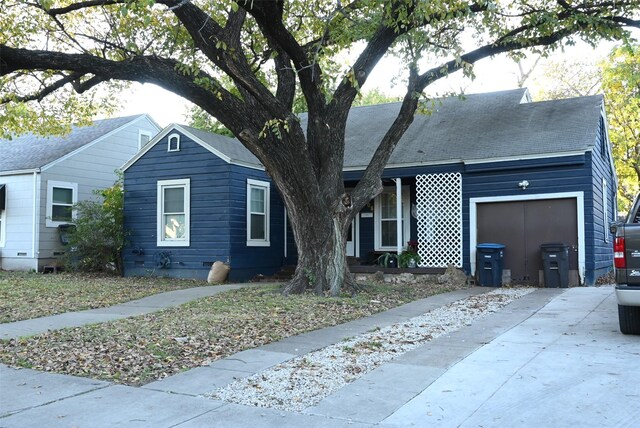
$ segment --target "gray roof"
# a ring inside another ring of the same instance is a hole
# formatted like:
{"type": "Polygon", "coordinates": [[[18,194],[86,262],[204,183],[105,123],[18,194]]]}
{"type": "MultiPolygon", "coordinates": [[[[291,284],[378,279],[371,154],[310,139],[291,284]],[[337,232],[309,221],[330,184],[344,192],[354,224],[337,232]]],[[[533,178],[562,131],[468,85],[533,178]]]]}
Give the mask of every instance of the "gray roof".
{"type": "MultiPolygon", "coordinates": [[[[492,159],[544,156],[554,154],[584,152],[591,149],[596,141],[602,100],[602,96],[593,96],[541,102],[521,102],[525,94],[524,90],[506,91],[447,98],[437,101],[430,108],[430,114],[416,114],[415,119],[398,144],[388,163],[394,165],[480,161],[492,159]]],[[[377,146],[399,112],[400,103],[386,104],[353,108],[350,112],[346,132],[345,167],[364,168],[372,157],[377,146]]]]}
{"type": "Polygon", "coordinates": [[[64,156],[138,118],[143,115],[130,116],[94,121],[92,125],[80,127],[73,126],[69,134],[62,136],[43,137],[30,134],[24,134],[9,140],[0,139],[0,172],[26,170],[40,168],[64,156]]]}
{"type": "MultiPolygon", "coordinates": [[[[417,113],[412,124],[402,137],[388,163],[389,167],[441,163],[485,161],[504,159],[533,158],[585,152],[592,149],[596,141],[602,102],[602,95],[541,102],[529,102],[527,89],[511,90],[439,99],[427,105],[427,112],[417,113]]],[[[378,104],[351,108],[347,123],[344,168],[364,169],[369,162],[379,143],[399,112],[401,103],[378,104]]],[[[181,125],[183,129],[214,150],[229,158],[232,162],[260,166],[260,162],[238,140],[181,125]]],[[[306,128],[307,115],[303,113],[300,117],[303,128],[306,128]]]]}
{"type": "Polygon", "coordinates": [[[244,163],[257,166],[262,166],[261,162],[247,149],[243,146],[241,142],[236,139],[213,133],[212,133],[188,126],[181,125],[179,126],[199,139],[203,143],[214,149],[228,157],[232,163],[244,163]]]}

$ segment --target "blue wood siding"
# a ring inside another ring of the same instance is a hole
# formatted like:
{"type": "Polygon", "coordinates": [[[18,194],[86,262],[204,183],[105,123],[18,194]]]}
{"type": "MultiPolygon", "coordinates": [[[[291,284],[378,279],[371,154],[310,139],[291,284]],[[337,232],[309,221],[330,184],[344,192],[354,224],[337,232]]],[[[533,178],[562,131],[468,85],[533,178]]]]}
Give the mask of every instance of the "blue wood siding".
{"type": "Polygon", "coordinates": [[[124,254],[125,275],[141,275],[152,274],[174,277],[206,279],[211,264],[218,260],[227,262],[230,256],[229,214],[230,209],[228,180],[230,175],[230,168],[228,164],[182,134],[179,152],[167,152],[166,138],[157,144],[125,171],[125,226],[130,233],[129,245],[124,254]],[[182,179],[190,178],[190,247],[157,247],[157,182],[161,180],[182,179]],[[172,263],[169,269],[157,269],[153,257],[162,252],[169,252],[172,263]],[[142,256],[134,254],[135,248],[143,250],[142,256]]]}
{"type": "MultiPolygon", "coordinates": [[[[585,209],[592,190],[591,185],[590,169],[584,156],[572,156],[546,159],[541,162],[536,160],[505,162],[498,162],[468,165],[463,176],[463,252],[464,268],[466,272],[470,272],[470,235],[477,232],[470,230],[470,198],[518,196],[573,192],[584,192],[585,209]],[[517,183],[526,180],[530,183],[526,190],[519,188],[517,183]]],[[[588,259],[590,250],[587,244],[586,255],[588,259]]]]}
{"type": "Polygon", "coordinates": [[[125,252],[125,275],[145,275],[152,274],[172,277],[205,279],[213,262],[222,261],[231,265],[229,280],[235,282],[248,280],[260,273],[267,275],[273,274],[282,267],[284,234],[283,225],[283,205],[275,187],[271,183],[270,220],[270,247],[246,247],[247,230],[246,213],[247,178],[271,182],[263,171],[229,164],[182,134],[179,152],[168,152],[166,138],[146,153],[125,172],[125,226],[130,232],[129,245],[125,252]],[[190,178],[190,245],[186,247],[157,247],[157,184],[158,180],[181,179],[190,178]],[[172,263],[169,269],[156,269],[154,257],[160,253],[169,253],[172,263]],[[142,249],[142,254],[136,249],[142,249]]]}
{"type": "Polygon", "coordinates": [[[604,119],[601,118],[598,130],[597,140],[593,151],[588,154],[591,171],[593,192],[589,202],[590,210],[585,212],[585,217],[591,226],[586,229],[590,232],[586,234],[587,246],[592,248],[592,255],[586,259],[587,274],[585,280],[586,285],[593,285],[598,277],[606,274],[612,270],[613,262],[613,237],[608,234],[608,222],[615,221],[616,203],[616,185],[615,174],[611,166],[610,152],[606,135],[604,119]],[[607,194],[603,194],[603,179],[607,182],[607,194]],[[603,206],[607,206],[608,210],[606,217],[603,211],[603,206]],[[605,198],[607,203],[602,203],[605,198]]]}
{"type": "Polygon", "coordinates": [[[229,200],[230,208],[229,219],[231,268],[230,279],[234,281],[244,281],[252,278],[259,274],[266,275],[271,275],[279,270],[285,262],[284,257],[284,205],[275,186],[264,171],[232,166],[229,181],[229,200]],[[270,245],[266,247],[247,246],[247,179],[252,179],[270,182],[270,245]]]}

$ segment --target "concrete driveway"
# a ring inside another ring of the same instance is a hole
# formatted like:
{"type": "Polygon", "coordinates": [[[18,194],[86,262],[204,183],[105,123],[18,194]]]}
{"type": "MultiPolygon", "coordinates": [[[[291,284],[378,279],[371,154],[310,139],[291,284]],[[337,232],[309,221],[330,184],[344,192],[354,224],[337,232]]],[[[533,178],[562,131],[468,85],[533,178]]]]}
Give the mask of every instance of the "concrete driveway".
{"type": "Polygon", "coordinates": [[[129,387],[81,378],[0,367],[0,427],[97,427],[124,426],[147,427],[260,427],[264,426],[347,427],[458,427],[540,427],[636,427],[640,418],[640,337],[619,334],[613,286],[603,287],[560,289],[540,289],[512,303],[505,308],[451,334],[441,337],[378,368],[300,413],[244,406],[205,399],[199,395],[213,385],[228,382],[236,376],[247,375],[305,352],[366,331],[372,327],[397,322],[458,298],[484,291],[478,288],[432,297],[362,320],[294,337],[231,357],[140,388],[129,387]]]}

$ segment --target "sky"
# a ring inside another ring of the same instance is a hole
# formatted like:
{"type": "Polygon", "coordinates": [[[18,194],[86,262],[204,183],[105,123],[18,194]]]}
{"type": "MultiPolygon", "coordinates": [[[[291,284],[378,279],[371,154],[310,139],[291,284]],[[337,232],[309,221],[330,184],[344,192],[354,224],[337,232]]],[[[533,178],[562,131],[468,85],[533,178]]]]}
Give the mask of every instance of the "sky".
{"type": "MultiPolygon", "coordinates": [[[[504,55],[498,57],[483,59],[475,65],[476,79],[472,81],[463,77],[460,71],[427,88],[427,95],[436,96],[454,92],[459,93],[462,89],[466,94],[497,91],[517,88],[518,66],[504,55]]],[[[147,113],[162,127],[175,123],[187,124],[187,116],[190,103],[180,97],[157,86],[149,84],[133,84],[131,88],[123,94],[123,107],[113,115],[120,116],[147,113]]],[[[583,43],[555,52],[547,59],[542,58],[535,68],[530,79],[524,84],[534,96],[545,83],[544,74],[545,63],[562,59],[573,61],[588,61],[595,62],[603,59],[615,44],[608,42],[600,45],[595,49],[583,43]]],[[[376,87],[388,95],[399,96],[405,94],[401,81],[394,87],[392,82],[397,70],[403,67],[392,59],[383,59],[372,73],[363,89],[364,92],[376,87]]],[[[535,55],[523,60],[525,71],[535,60],[535,55]]]]}

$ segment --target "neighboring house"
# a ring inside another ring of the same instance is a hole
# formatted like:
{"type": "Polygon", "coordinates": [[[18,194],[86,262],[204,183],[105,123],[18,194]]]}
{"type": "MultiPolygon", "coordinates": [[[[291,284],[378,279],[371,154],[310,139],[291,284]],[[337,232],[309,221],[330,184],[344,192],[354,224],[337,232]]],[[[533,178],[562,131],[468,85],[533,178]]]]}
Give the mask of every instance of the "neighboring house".
{"type": "MultiPolygon", "coordinates": [[[[398,250],[410,240],[417,240],[423,267],[442,268],[452,264],[475,274],[476,244],[494,241],[506,245],[504,267],[512,282],[539,284],[542,278],[541,243],[560,242],[569,246],[570,285],[591,284],[611,270],[613,254],[607,222],[615,217],[616,180],[601,96],[532,103],[525,89],[442,99],[429,106],[430,113],[418,114],[391,157],[383,175],[384,191],[356,216],[347,247],[348,255],[370,262],[381,252],[398,250]],[[398,201],[402,218],[395,218],[398,201]]],[[[295,250],[282,201],[260,163],[236,140],[173,124],[157,135],[149,145],[125,165],[125,214],[127,227],[131,230],[131,250],[125,252],[125,275],[152,273],[180,277],[205,278],[212,261],[220,260],[231,263],[231,280],[246,280],[259,273],[270,275],[284,265],[295,263],[295,250]]],[[[347,125],[344,173],[346,188],[354,187],[372,156],[376,146],[396,116],[399,103],[352,108],[347,125]]]]}
{"type": "Polygon", "coordinates": [[[22,135],[10,140],[0,140],[0,268],[7,270],[43,270],[44,266],[55,264],[64,251],[59,238],[58,225],[73,223],[72,205],[78,202],[95,197],[93,190],[110,187],[117,180],[116,170],[139,151],[161,129],[147,114],[96,121],[90,126],[72,128],[71,132],[65,136],[44,138],[28,134],[22,135]]]}

